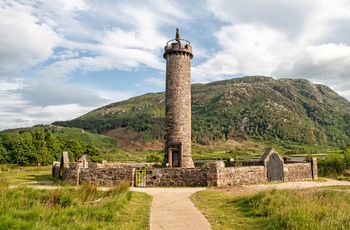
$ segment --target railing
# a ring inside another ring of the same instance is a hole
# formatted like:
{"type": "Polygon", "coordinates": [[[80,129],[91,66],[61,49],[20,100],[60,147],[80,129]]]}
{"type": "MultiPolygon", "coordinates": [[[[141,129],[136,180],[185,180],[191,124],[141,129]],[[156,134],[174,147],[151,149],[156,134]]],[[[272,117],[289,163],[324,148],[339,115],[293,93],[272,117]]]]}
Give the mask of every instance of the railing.
{"type": "MultiPolygon", "coordinates": [[[[177,44],[178,41],[176,39],[172,39],[170,40],[166,43],[166,47],[167,45],[168,47],[170,42],[175,43],[176,42],[177,44]]],[[[185,45],[186,44],[190,45],[190,42],[188,40],[184,39],[180,39],[179,38],[180,42],[182,41],[185,41],[185,45]]]]}
{"type": "Polygon", "coordinates": [[[135,187],[146,187],[146,170],[135,170],[135,187]]]}

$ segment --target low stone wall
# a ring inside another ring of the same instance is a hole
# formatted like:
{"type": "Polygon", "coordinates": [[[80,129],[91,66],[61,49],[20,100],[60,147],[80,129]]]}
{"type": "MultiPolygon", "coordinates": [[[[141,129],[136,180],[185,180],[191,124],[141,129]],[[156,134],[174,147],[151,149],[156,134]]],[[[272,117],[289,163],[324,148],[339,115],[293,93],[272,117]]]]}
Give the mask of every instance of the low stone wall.
{"type": "Polygon", "coordinates": [[[253,184],[263,183],[267,181],[266,170],[264,166],[247,166],[245,167],[232,167],[218,168],[217,171],[217,182],[216,186],[230,186],[234,185],[253,184]]]}
{"type": "Polygon", "coordinates": [[[243,161],[239,160],[237,161],[228,161],[225,163],[226,167],[234,167],[255,166],[263,166],[264,164],[264,162],[262,161],[243,161]]]}
{"type": "MultiPolygon", "coordinates": [[[[52,173],[53,177],[58,178],[69,184],[76,185],[86,182],[98,185],[114,185],[126,180],[130,186],[134,186],[135,174],[136,169],[145,169],[140,175],[142,179],[144,186],[174,186],[172,187],[181,186],[187,187],[204,186],[228,186],[264,183],[268,181],[268,165],[262,161],[246,162],[230,167],[225,166],[228,162],[221,161],[207,162],[199,165],[202,167],[190,168],[155,168],[153,163],[115,163],[89,164],[90,167],[84,169],[84,164],[80,163],[70,163],[66,161],[54,162],[52,168],[52,173]],[[60,166],[61,162],[65,162],[62,168],[60,166]],[[251,166],[242,166],[242,164],[247,164],[251,166]]],[[[310,180],[317,179],[317,163],[316,158],[312,158],[309,162],[282,162],[283,171],[282,176],[284,181],[291,181],[310,180]]]]}
{"type": "Polygon", "coordinates": [[[79,175],[80,169],[78,163],[69,163],[69,167],[63,167],[63,171],[62,175],[61,180],[64,181],[69,184],[74,185],[78,185],[79,183],[79,175]]]}
{"type": "Polygon", "coordinates": [[[133,186],[134,170],[133,168],[91,168],[89,169],[81,169],[79,176],[79,182],[80,184],[85,182],[94,184],[99,185],[114,185],[119,183],[123,181],[128,181],[130,186],[133,186]]]}
{"type": "Polygon", "coordinates": [[[307,163],[296,163],[284,164],[284,181],[295,181],[308,180],[312,180],[313,178],[312,171],[312,167],[310,162],[305,162],[307,163]]]}
{"type": "Polygon", "coordinates": [[[146,169],[146,186],[171,186],[175,187],[177,186],[190,187],[203,186],[207,186],[207,172],[205,168],[161,168],[157,169],[146,169]]]}
{"type": "MultiPolygon", "coordinates": [[[[106,163],[102,163],[92,164],[91,168],[152,168],[158,165],[154,163],[110,163],[104,162],[106,163]]],[[[160,166],[159,163],[158,166],[160,166]]]]}

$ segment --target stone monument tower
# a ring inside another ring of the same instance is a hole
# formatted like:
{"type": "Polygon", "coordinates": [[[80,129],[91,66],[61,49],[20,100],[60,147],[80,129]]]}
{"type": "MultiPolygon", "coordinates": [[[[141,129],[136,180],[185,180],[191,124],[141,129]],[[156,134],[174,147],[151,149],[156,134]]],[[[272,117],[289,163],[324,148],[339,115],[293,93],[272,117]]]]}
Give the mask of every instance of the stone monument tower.
{"type": "Polygon", "coordinates": [[[163,167],[173,167],[194,168],[191,152],[191,73],[190,69],[191,65],[191,59],[193,58],[192,49],[189,41],[180,38],[180,34],[177,28],[175,39],[168,41],[165,47],[165,52],[163,56],[166,60],[166,103],[165,146],[165,154],[164,156],[163,167]]]}

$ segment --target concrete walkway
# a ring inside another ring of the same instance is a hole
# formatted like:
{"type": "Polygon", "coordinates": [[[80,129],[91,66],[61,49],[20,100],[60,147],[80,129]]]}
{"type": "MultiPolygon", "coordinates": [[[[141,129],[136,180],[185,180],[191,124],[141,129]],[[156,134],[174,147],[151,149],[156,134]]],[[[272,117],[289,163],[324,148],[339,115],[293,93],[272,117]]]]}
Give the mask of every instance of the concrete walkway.
{"type": "Polygon", "coordinates": [[[150,230],[199,230],[210,230],[212,229],[209,223],[199,210],[195,207],[193,203],[190,201],[189,196],[194,193],[201,190],[205,190],[205,188],[136,188],[134,187],[130,189],[133,191],[144,192],[149,194],[153,196],[151,208],[150,219],[150,230]]]}

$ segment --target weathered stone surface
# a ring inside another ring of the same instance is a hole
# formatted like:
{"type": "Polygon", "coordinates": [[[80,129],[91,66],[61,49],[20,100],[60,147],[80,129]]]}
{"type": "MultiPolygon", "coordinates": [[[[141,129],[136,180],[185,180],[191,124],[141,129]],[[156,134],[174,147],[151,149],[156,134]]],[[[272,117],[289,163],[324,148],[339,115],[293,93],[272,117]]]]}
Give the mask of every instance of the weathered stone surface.
{"type": "MultiPolygon", "coordinates": [[[[73,185],[77,185],[86,182],[98,185],[112,185],[120,183],[122,181],[126,181],[133,187],[136,175],[134,170],[144,168],[146,174],[141,174],[144,179],[146,186],[187,186],[191,187],[200,186],[227,186],[264,183],[268,181],[267,168],[263,161],[259,163],[255,162],[250,166],[235,165],[234,167],[225,167],[224,161],[202,163],[198,168],[156,168],[152,167],[153,163],[137,163],[133,164],[127,163],[115,163],[89,164],[89,168],[84,168],[81,163],[66,163],[66,167],[60,167],[60,163],[56,162],[53,165],[53,176],[57,178],[57,173],[59,173],[61,180],[73,185]]],[[[317,163],[315,158],[308,162],[289,162],[283,164],[284,181],[296,181],[317,179],[317,163]]],[[[273,154],[277,154],[275,151],[273,154]]]]}
{"type": "Polygon", "coordinates": [[[52,169],[52,176],[57,179],[60,179],[60,162],[53,162],[52,169]]]}
{"type": "Polygon", "coordinates": [[[163,163],[163,167],[167,166],[172,167],[194,168],[191,152],[191,69],[190,71],[191,64],[190,62],[193,56],[192,53],[192,47],[188,44],[182,47],[180,36],[170,45],[166,44],[164,56],[166,60],[166,99],[165,103],[166,107],[165,136],[165,155],[163,163]]]}
{"type": "Polygon", "coordinates": [[[147,186],[178,186],[187,187],[206,186],[207,184],[206,178],[207,172],[205,168],[161,168],[152,170],[147,168],[146,175],[146,182],[147,186]]]}
{"type": "Polygon", "coordinates": [[[82,169],[80,172],[79,178],[79,182],[80,184],[85,182],[94,184],[99,185],[114,185],[119,183],[123,181],[128,181],[130,186],[134,185],[133,184],[133,178],[134,172],[133,174],[134,169],[132,168],[94,168],[92,169],[82,169]]]}
{"type": "Polygon", "coordinates": [[[312,174],[311,163],[309,162],[305,162],[307,163],[298,163],[288,164],[284,164],[284,181],[294,181],[307,180],[311,180],[313,179],[312,174]]]}
{"type": "Polygon", "coordinates": [[[248,167],[236,167],[222,168],[218,168],[218,173],[217,186],[225,186],[249,184],[254,184],[263,183],[267,181],[267,176],[265,167],[261,166],[252,166],[248,167]]]}
{"type": "Polygon", "coordinates": [[[106,162],[102,163],[92,164],[91,167],[100,168],[151,168],[155,166],[157,164],[153,163],[109,163],[106,162]]]}
{"type": "Polygon", "coordinates": [[[318,171],[317,162],[317,158],[312,158],[310,162],[311,164],[312,174],[312,178],[313,180],[317,180],[318,178],[318,171]]]}

